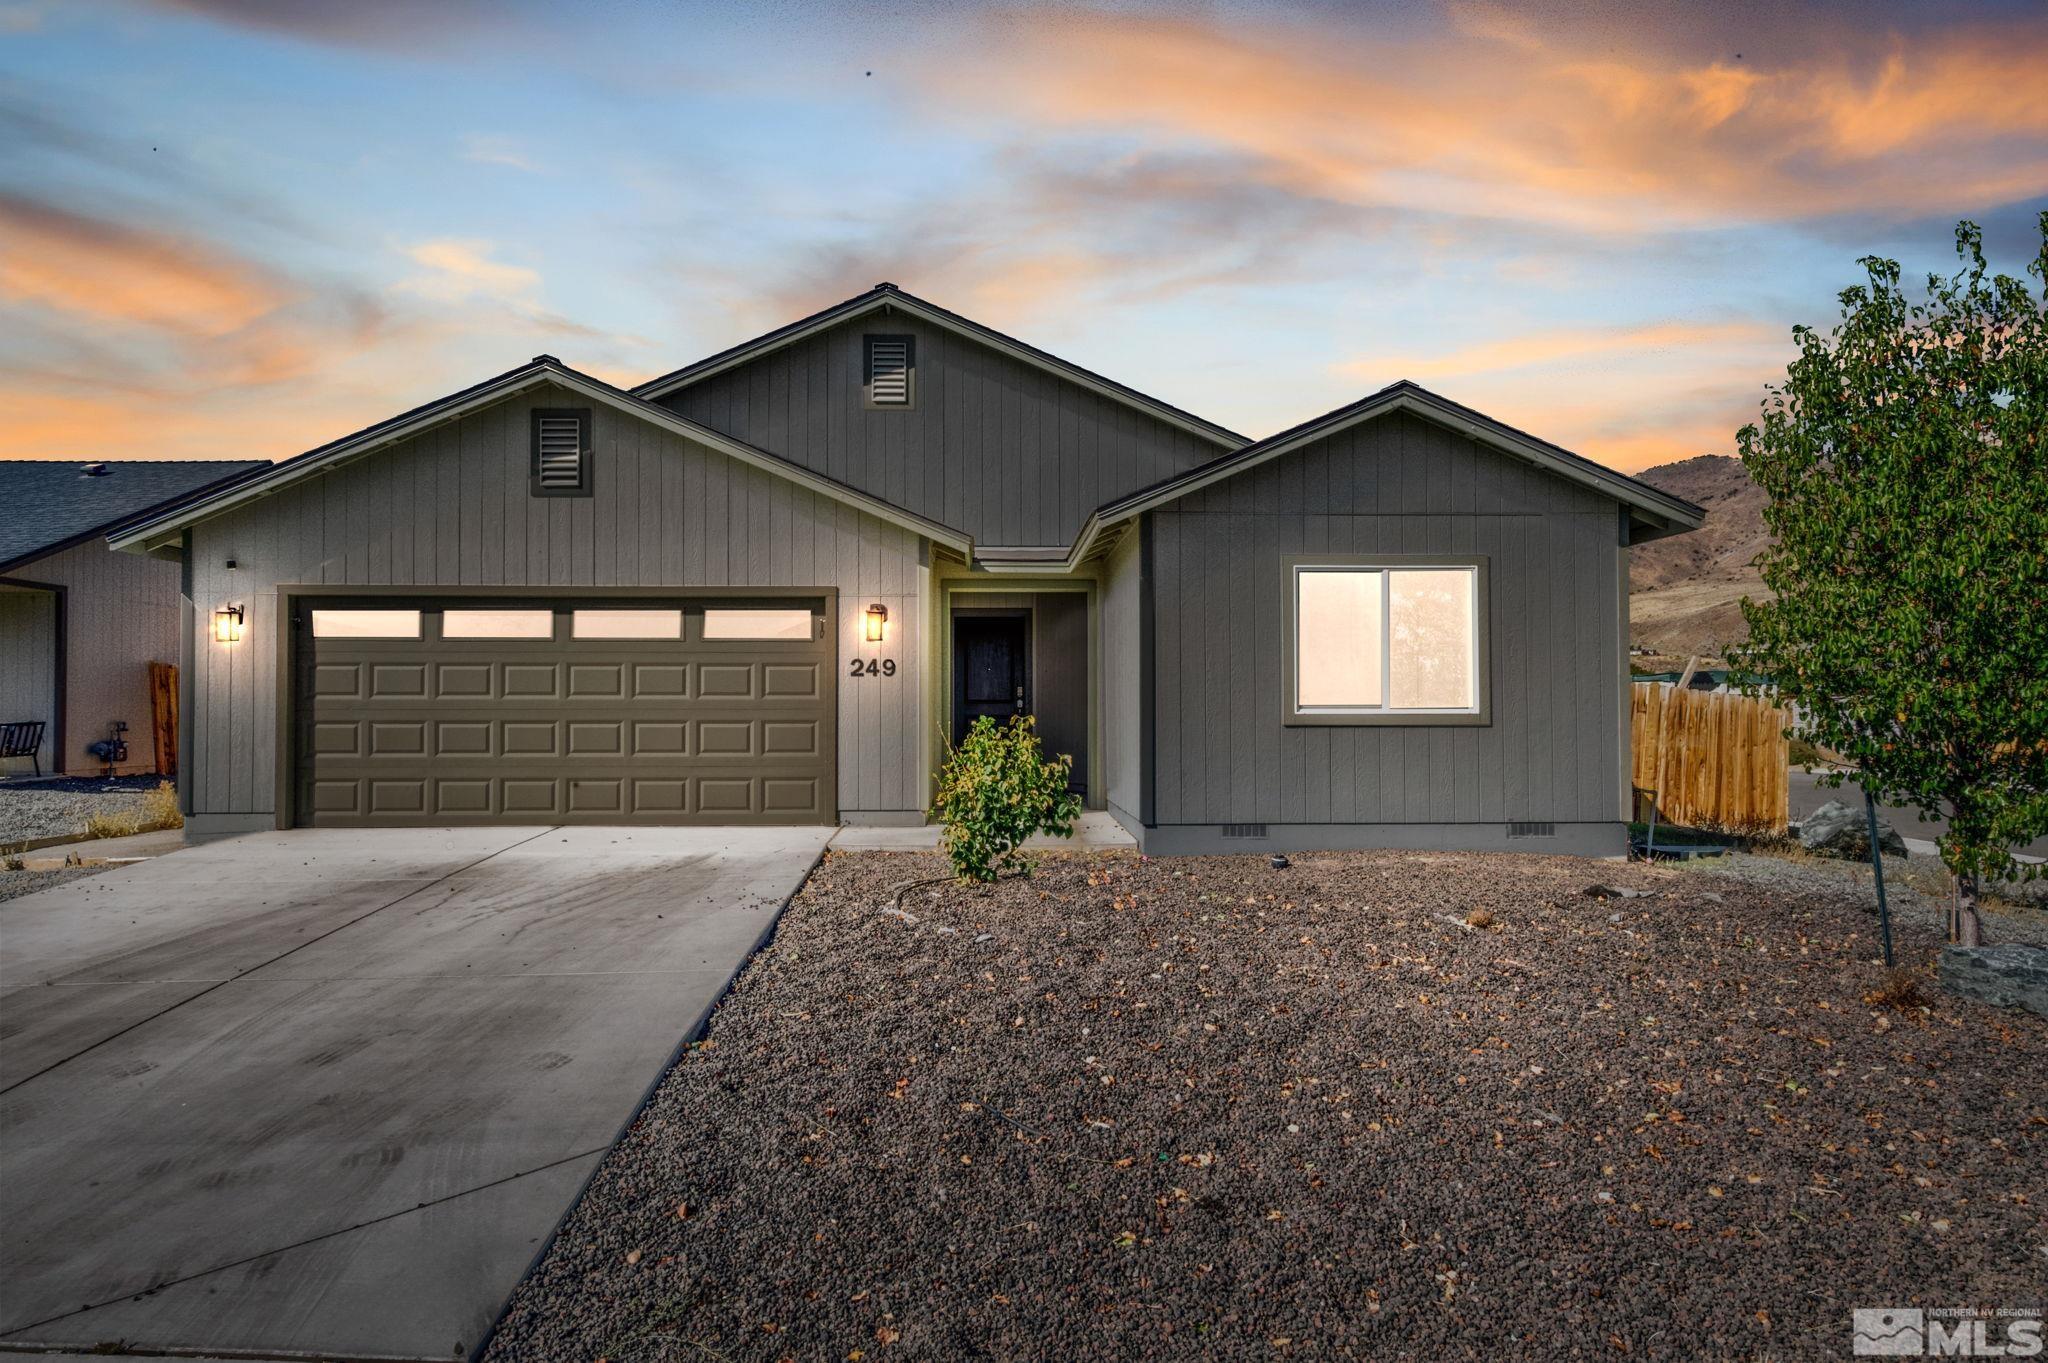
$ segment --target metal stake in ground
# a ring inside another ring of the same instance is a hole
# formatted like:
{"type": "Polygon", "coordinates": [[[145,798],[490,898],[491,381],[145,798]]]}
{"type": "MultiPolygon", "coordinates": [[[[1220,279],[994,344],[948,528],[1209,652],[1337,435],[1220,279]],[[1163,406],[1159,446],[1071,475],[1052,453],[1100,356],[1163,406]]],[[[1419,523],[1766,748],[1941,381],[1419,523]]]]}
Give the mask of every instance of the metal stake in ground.
{"type": "Polygon", "coordinates": [[[1870,852],[1874,873],[1883,944],[1884,962],[1888,968],[1894,965],[1892,937],[1885,889],[1876,805],[1869,790],[1865,789],[1867,825],[1870,852]]]}

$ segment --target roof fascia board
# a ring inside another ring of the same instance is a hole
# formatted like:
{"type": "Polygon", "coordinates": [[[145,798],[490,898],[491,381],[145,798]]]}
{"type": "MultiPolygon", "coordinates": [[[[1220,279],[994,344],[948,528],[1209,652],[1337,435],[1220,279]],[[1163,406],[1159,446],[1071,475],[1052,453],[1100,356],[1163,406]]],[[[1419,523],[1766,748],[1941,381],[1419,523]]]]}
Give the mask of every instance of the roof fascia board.
{"type": "Polygon", "coordinates": [[[1228,450],[1249,444],[1246,438],[1111,383],[993,331],[972,324],[907,295],[895,291],[867,295],[761,338],[632,389],[635,396],[649,399],[667,395],[869,313],[892,308],[993,349],[1013,359],[1068,380],[1122,404],[1143,411],[1228,450]]]}
{"type": "Polygon", "coordinates": [[[970,554],[973,542],[958,531],[838,483],[573,370],[550,364],[535,364],[463,393],[457,401],[425,407],[410,421],[371,429],[360,437],[275,466],[272,473],[229,488],[147,521],[133,522],[108,539],[114,549],[148,553],[164,546],[187,526],[274,493],[308,475],[370,453],[544,384],[557,385],[666,429],[751,466],[863,510],[892,524],[970,554]]]}

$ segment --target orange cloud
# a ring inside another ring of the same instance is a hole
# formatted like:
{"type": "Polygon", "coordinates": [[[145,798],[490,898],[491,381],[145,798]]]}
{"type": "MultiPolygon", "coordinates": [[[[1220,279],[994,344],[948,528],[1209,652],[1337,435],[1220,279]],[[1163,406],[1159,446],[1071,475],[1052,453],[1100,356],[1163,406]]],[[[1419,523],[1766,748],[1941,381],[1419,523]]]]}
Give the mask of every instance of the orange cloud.
{"type": "Polygon", "coordinates": [[[1639,358],[1682,351],[1687,363],[1695,363],[1702,352],[1732,348],[1761,352],[1775,345],[1782,350],[1786,338],[1780,329],[1753,323],[1677,323],[1602,329],[1589,328],[1548,330],[1479,343],[1437,356],[1388,355],[1347,361],[1335,366],[1337,372],[1374,383],[1394,374],[1419,381],[1552,365],[1565,361],[1620,354],[1639,358]]]}
{"type": "Polygon", "coordinates": [[[0,430],[0,458],[284,458],[525,358],[534,335],[573,341],[586,358],[607,362],[649,343],[573,324],[537,307],[538,273],[494,260],[488,243],[454,239],[422,243],[408,253],[420,270],[382,301],[358,289],[312,279],[287,281],[273,269],[216,245],[171,237],[15,196],[0,198],[0,294],[21,321],[0,364],[0,402],[13,415],[0,430]]]}
{"type": "Polygon", "coordinates": [[[187,241],[79,215],[17,196],[0,193],[0,296],[10,301],[35,303],[102,322],[150,326],[193,336],[214,337],[242,328],[287,301],[287,291],[265,273],[187,241]]]}
{"type": "Polygon", "coordinates": [[[490,259],[495,247],[490,241],[471,239],[439,239],[420,242],[406,249],[406,255],[424,270],[398,284],[398,288],[438,302],[457,302],[479,296],[524,303],[540,288],[541,278],[535,270],[490,259]]]}
{"type": "Polygon", "coordinates": [[[1007,109],[1043,126],[1081,131],[1146,129],[1159,138],[1254,154],[1272,181],[1348,202],[1610,230],[1797,218],[1853,211],[1892,214],[1969,211],[2048,190],[2048,24],[1938,29],[1904,40],[1843,38],[1799,43],[1778,61],[1700,60],[1649,52],[1587,58],[1583,44],[1503,9],[1470,6],[1452,11],[1457,34],[1347,39],[1329,26],[1019,10],[925,64],[923,86],[951,106],[1007,109]]]}

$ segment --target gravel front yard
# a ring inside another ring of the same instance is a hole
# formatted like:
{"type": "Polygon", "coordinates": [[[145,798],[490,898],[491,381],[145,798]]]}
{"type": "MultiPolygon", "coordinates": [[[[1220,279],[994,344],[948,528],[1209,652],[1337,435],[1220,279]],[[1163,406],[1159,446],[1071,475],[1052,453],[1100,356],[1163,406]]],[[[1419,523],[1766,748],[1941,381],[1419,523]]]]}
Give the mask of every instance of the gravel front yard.
{"type": "MultiPolygon", "coordinates": [[[[16,871],[0,868],[0,902],[52,889],[75,880],[97,874],[109,868],[105,865],[95,866],[64,867],[58,869],[31,871],[16,871]]],[[[4,927],[0,927],[0,935],[4,935],[4,927]]]]}
{"type": "MultiPolygon", "coordinates": [[[[1054,1359],[1344,1357],[1847,1357],[1852,1306],[2041,1303],[2048,1280],[2048,1023],[1935,995],[1927,1009],[1875,1006],[1874,919],[1857,901],[1696,870],[1523,857],[1389,853],[1304,856],[1277,872],[1261,858],[1062,857],[993,890],[915,889],[891,915],[889,889],[942,868],[931,856],[872,853],[829,856],[694,1048],[605,1163],[493,1342],[491,1360],[1054,1359]],[[1593,883],[1658,891],[1653,898],[1594,900],[1593,883]]],[[[1901,931],[1903,960],[1930,962],[1939,939],[1918,921],[1901,931]]]]}
{"type": "Polygon", "coordinates": [[[84,834],[89,817],[95,813],[113,815],[141,810],[145,793],[159,783],[153,778],[118,778],[102,781],[71,780],[50,785],[0,786],[0,847],[30,840],[84,834]]]}

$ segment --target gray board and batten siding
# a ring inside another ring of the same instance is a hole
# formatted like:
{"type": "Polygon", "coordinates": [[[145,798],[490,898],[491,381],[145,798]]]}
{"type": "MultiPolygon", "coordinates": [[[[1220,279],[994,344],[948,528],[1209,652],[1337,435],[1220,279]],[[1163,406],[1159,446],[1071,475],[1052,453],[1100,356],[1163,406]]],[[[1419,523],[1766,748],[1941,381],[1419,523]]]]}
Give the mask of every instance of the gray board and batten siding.
{"type": "Polygon", "coordinates": [[[227,830],[272,827],[278,814],[279,732],[279,589],[418,587],[421,603],[464,596],[460,588],[559,588],[565,596],[601,587],[836,589],[839,663],[884,649],[900,666],[891,686],[837,678],[837,807],[843,820],[917,819],[924,796],[929,748],[921,716],[926,551],[918,534],[601,403],[593,408],[591,496],[535,498],[529,494],[531,409],[590,406],[573,392],[540,386],[294,483],[191,526],[187,549],[197,623],[189,677],[193,744],[189,766],[194,827],[227,830]],[[235,600],[248,608],[244,639],[233,645],[212,644],[205,623],[213,610],[235,600]],[[873,601],[889,607],[889,639],[880,647],[861,640],[861,610],[873,601]]]}
{"type": "MultiPolygon", "coordinates": [[[[1155,783],[1146,846],[1162,852],[1256,847],[1447,846],[1611,853],[1622,851],[1622,617],[1615,607],[1625,564],[1624,517],[1610,498],[1482,446],[1433,422],[1401,413],[1357,425],[1151,511],[1145,522],[1155,636],[1150,721],[1155,783]],[[1489,723],[1332,727],[1288,724],[1283,714],[1289,558],[1315,554],[1483,556],[1489,568],[1489,723]],[[1511,840],[1510,825],[1535,825],[1538,836],[1511,840]]],[[[1142,612],[1122,603],[1130,565],[1118,559],[1106,595],[1106,631],[1142,612]]],[[[1116,793],[1130,789],[1127,754],[1111,757],[1111,804],[1133,814],[1116,793]]]]}
{"type": "Polygon", "coordinates": [[[1185,472],[1230,448],[948,329],[896,312],[855,318],[654,399],[681,415],[972,536],[977,546],[1067,546],[1095,508],[1121,495],[1185,472]],[[864,387],[865,337],[871,334],[909,335],[914,341],[915,371],[912,406],[883,409],[867,405],[864,387]]]}

